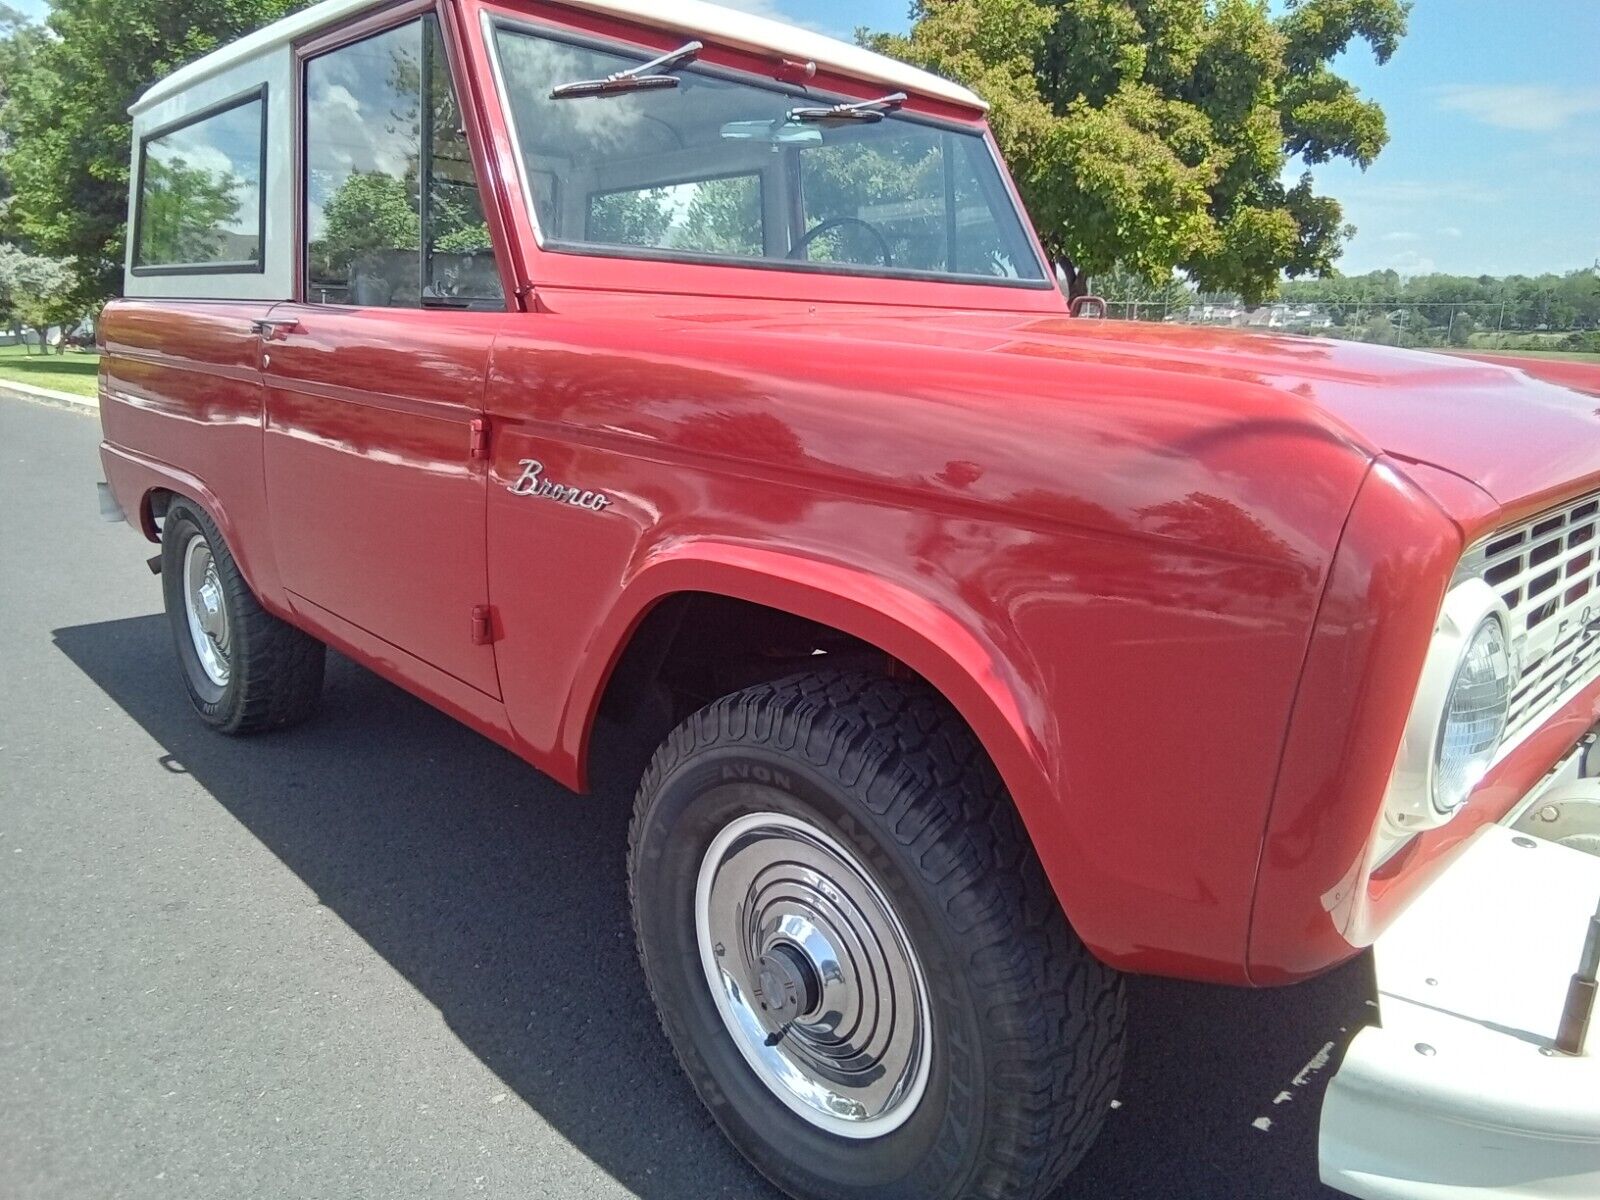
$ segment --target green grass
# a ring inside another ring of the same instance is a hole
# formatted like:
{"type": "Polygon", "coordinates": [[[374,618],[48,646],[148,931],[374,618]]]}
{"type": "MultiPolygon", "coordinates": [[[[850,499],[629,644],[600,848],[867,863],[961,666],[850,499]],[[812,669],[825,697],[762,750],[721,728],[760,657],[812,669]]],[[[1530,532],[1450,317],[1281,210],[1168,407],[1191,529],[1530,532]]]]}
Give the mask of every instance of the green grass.
{"type": "Polygon", "coordinates": [[[1539,351],[1505,351],[1506,354],[1575,361],[1600,363],[1600,352],[1566,352],[1537,350],[1539,351]]]}
{"type": "Polygon", "coordinates": [[[1522,357],[1552,359],[1596,363],[1600,363],[1600,352],[1558,351],[1523,349],[1503,349],[1483,347],[1471,347],[1464,350],[1456,349],[1446,350],[1451,353],[1483,354],[1497,356],[1522,357]]]}
{"type": "Polygon", "coordinates": [[[27,355],[23,346],[0,347],[0,380],[16,382],[86,397],[93,397],[97,394],[98,354],[69,351],[66,355],[41,356],[36,352],[27,355]]]}

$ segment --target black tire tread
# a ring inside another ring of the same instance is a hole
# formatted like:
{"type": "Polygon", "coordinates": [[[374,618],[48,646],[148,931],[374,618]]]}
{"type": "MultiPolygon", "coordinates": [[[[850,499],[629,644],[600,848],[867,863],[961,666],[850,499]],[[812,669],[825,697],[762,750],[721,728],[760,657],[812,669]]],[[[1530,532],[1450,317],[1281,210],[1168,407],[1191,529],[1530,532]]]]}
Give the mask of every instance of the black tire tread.
{"type": "Polygon", "coordinates": [[[248,585],[227,544],[211,518],[200,506],[182,500],[171,503],[166,519],[169,528],[175,515],[185,515],[203,531],[216,560],[233,630],[231,665],[238,696],[230,714],[216,726],[223,733],[245,735],[287,728],[306,721],[316,711],[323,687],[326,649],[323,643],[264,610],[248,585]]]}
{"type": "MultiPolygon", "coordinates": [[[[974,993],[987,1001],[982,1016],[990,1092],[982,1148],[966,1179],[953,1181],[947,1196],[1039,1200],[1055,1191],[1095,1141],[1120,1081],[1126,1015],[1121,976],[1093,958],[1069,927],[996,770],[965,722],[943,698],[921,682],[863,673],[813,672],[762,684],[716,701],[681,724],[659,749],[640,785],[630,839],[630,859],[636,863],[642,818],[651,797],[687,758],[713,746],[749,739],[794,756],[829,774],[868,808],[908,853],[960,940],[974,993]]],[[[630,900],[638,907],[630,871],[630,900]]]]}

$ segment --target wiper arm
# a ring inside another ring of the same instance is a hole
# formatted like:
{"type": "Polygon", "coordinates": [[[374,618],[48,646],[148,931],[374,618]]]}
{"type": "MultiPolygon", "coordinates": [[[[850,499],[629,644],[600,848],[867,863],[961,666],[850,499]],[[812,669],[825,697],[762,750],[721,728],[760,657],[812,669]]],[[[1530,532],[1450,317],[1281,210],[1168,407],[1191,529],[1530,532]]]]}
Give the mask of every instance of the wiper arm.
{"type": "Polygon", "coordinates": [[[678,77],[666,73],[697,58],[704,48],[700,41],[692,41],[672,52],[631,69],[615,73],[603,79],[572,82],[555,88],[550,92],[550,99],[561,99],[611,95],[643,90],[675,88],[682,82],[678,77]]]}
{"type": "Polygon", "coordinates": [[[897,92],[876,100],[853,103],[844,103],[829,107],[803,107],[789,110],[788,121],[801,123],[843,121],[874,123],[882,121],[886,114],[903,106],[908,100],[907,93],[897,92]]]}

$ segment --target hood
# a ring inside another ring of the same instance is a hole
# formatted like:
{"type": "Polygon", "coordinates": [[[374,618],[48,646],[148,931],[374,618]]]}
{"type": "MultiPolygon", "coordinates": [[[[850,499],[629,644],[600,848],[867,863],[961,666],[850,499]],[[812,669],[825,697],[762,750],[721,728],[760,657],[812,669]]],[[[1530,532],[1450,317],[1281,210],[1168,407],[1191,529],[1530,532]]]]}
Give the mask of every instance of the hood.
{"type": "Polygon", "coordinates": [[[1214,394],[1230,380],[1258,403],[1271,403],[1270,392],[1298,416],[1309,410],[1368,452],[1438,467],[1473,482],[1503,506],[1573,491],[1578,485],[1600,484],[1600,366],[1511,358],[1487,360],[1325,339],[1162,324],[1082,320],[1068,317],[964,312],[864,315],[857,310],[847,322],[832,314],[832,337],[1050,359],[1085,368],[1084,378],[1131,372],[1143,377],[1142,391],[1192,397],[1214,394]]]}

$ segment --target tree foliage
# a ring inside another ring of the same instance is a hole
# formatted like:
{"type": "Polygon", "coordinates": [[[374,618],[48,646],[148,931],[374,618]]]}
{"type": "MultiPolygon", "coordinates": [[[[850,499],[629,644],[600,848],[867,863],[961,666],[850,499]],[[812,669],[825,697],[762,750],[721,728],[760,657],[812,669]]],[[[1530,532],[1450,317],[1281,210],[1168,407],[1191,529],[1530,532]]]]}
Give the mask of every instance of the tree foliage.
{"type": "Polygon", "coordinates": [[[75,261],[78,299],[86,309],[120,288],[128,193],[131,126],[127,108],[149,86],[178,67],[306,4],[304,0],[56,0],[47,22],[54,35],[35,48],[28,69],[7,85],[8,99],[1,116],[9,149],[0,168],[14,188],[8,219],[12,229],[43,253],[75,261]]]}
{"type": "Polygon", "coordinates": [[[861,34],[872,47],[963,81],[992,103],[992,124],[1047,247],[1066,267],[1077,292],[1088,274],[1108,272],[1118,262],[1154,281],[1181,267],[1204,289],[1235,291],[1253,300],[1272,294],[1281,275],[1327,274],[1351,232],[1336,201],[1315,193],[1309,170],[1286,184],[1286,167],[1296,158],[1307,167],[1341,158],[1367,167],[1388,141],[1383,111],[1330,69],[1330,61],[1358,41],[1365,42],[1380,63],[1389,60],[1406,28],[1410,0],[1288,0],[1287,10],[1274,18],[1265,0],[916,0],[909,35],[861,34]]]}
{"type": "Polygon", "coordinates": [[[0,2],[0,233],[5,229],[5,214],[11,189],[4,163],[10,143],[7,127],[6,113],[17,90],[18,84],[31,70],[36,55],[46,36],[40,27],[30,22],[16,9],[0,2]]]}
{"type": "Polygon", "coordinates": [[[1410,332],[1420,336],[1424,328],[1433,329],[1441,339],[1502,331],[1569,331],[1581,333],[1600,330],[1600,274],[1588,268],[1562,274],[1518,275],[1504,277],[1433,274],[1403,278],[1391,270],[1288,283],[1283,290],[1286,301],[1321,306],[1338,325],[1361,322],[1371,311],[1391,309],[1405,313],[1404,322],[1410,332]]]}
{"type": "Polygon", "coordinates": [[[83,316],[85,309],[76,297],[77,281],[70,264],[62,260],[29,254],[16,245],[0,242],[0,315],[8,324],[18,323],[38,333],[41,348],[48,348],[48,332],[52,326],[67,327],[74,324],[83,316]]]}

